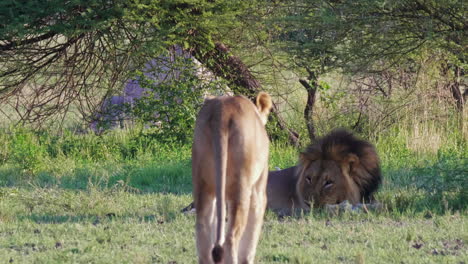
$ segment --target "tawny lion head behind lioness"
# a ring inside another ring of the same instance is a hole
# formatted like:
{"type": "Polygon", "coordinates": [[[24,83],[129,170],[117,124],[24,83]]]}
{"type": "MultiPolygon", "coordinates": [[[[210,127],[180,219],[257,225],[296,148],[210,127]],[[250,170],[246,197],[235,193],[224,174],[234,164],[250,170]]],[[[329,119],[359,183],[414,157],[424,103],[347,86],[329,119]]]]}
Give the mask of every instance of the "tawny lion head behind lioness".
{"type": "Polygon", "coordinates": [[[340,203],[346,200],[353,204],[370,200],[373,194],[377,189],[381,181],[381,176],[379,160],[377,153],[373,145],[366,141],[358,139],[349,132],[340,129],[332,132],[307,148],[300,156],[299,174],[296,189],[297,194],[305,204],[302,206],[309,207],[312,200],[315,206],[322,206],[326,204],[333,204],[340,203]]]}

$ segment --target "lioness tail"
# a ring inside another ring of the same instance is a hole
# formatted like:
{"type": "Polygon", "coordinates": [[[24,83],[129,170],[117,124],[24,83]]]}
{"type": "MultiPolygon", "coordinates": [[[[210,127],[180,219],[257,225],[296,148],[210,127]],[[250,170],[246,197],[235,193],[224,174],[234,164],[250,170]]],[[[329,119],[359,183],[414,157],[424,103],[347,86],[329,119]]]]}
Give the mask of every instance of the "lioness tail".
{"type": "Polygon", "coordinates": [[[226,174],[227,167],[228,139],[227,129],[224,127],[227,122],[222,119],[222,115],[218,113],[215,113],[211,123],[213,134],[213,140],[215,163],[216,194],[217,223],[216,238],[215,246],[212,251],[212,255],[214,263],[220,263],[223,259],[223,249],[222,244],[224,241],[225,220],[226,216],[225,196],[226,174]]]}

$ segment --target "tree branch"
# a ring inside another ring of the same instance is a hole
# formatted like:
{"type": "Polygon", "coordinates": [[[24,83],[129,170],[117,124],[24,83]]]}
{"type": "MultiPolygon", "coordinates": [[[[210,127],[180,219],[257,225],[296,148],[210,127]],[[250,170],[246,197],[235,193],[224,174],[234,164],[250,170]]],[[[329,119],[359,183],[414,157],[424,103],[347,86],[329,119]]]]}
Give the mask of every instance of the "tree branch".
{"type": "MultiPolygon", "coordinates": [[[[222,78],[228,81],[234,93],[245,95],[250,98],[253,99],[261,88],[261,84],[253,75],[247,66],[236,56],[232,55],[227,47],[221,43],[216,43],[215,48],[207,52],[202,51],[198,45],[195,45],[192,50],[193,55],[217,76],[222,78]]],[[[288,133],[289,142],[293,145],[298,145],[299,141],[299,134],[288,127],[286,123],[279,113],[277,105],[273,105],[272,113],[276,118],[277,124],[279,128],[288,133]]]]}

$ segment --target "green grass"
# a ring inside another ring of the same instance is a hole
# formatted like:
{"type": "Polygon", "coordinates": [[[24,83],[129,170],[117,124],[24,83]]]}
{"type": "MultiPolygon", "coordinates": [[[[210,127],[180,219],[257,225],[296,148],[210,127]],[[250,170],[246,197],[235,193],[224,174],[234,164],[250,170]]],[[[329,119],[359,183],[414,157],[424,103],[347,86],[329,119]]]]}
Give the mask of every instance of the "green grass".
{"type": "MultiPolygon", "coordinates": [[[[12,260],[16,263],[163,263],[195,263],[194,216],[181,214],[179,210],[191,200],[190,195],[163,194],[159,193],[145,194],[132,193],[121,186],[104,190],[92,189],[81,191],[36,188],[32,190],[2,188],[0,204],[0,254],[3,260],[12,260]]],[[[320,213],[279,220],[271,213],[267,213],[257,257],[257,263],[400,263],[460,263],[465,260],[468,253],[466,245],[468,227],[465,214],[449,214],[429,216],[420,215],[410,216],[387,213],[379,215],[348,215],[332,218],[320,213]]]]}
{"type": "MultiPolygon", "coordinates": [[[[37,133],[21,130],[2,133],[0,137],[3,143],[0,147],[0,263],[145,263],[195,263],[194,216],[181,214],[180,210],[191,201],[191,189],[190,146],[160,144],[149,136],[133,131],[115,131],[100,136],[90,135],[37,133]]],[[[448,139],[449,143],[434,152],[415,151],[406,143],[404,135],[396,133],[392,136],[375,140],[382,162],[384,183],[376,198],[386,206],[385,212],[377,214],[347,214],[332,218],[319,210],[300,217],[279,219],[268,211],[257,254],[257,263],[466,263],[468,252],[467,195],[468,155],[465,141],[448,139]]],[[[294,166],[297,160],[298,150],[276,141],[271,146],[270,168],[294,166]]]]}

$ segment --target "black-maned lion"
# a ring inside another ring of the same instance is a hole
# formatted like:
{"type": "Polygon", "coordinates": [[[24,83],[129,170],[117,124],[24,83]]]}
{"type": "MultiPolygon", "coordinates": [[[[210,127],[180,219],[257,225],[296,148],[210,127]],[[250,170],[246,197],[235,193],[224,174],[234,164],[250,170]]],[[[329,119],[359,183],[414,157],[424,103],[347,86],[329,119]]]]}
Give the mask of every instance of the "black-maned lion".
{"type": "Polygon", "coordinates": [[[271,97],[265,93],[260,93],[256,99],[256,106],[244,97],[239,96],[231,97],[218,97],[206,100],[197,117],[192,150],[192,162],[193,194],[196,207],[196,235],[199,263],[253,263],[266,207],[266,187],[268,172],[269,141],[265,128],[267,118],[272,106],[271,97]],[[226,206],[228,220],[226,234],[224,229],[226,214],[226,206]]]}
{"type": "Polygon", "coordinates": [[[362,202],[369,202],[372,198],[373,194],[378,188],[381,182],[380,162],[375,148],[371,143],[357,138],[351,133],[345,130],[339,129],[333,131],[306,148],[300,155],[300,162],[298,166],[279,171],[270,172],[267,188],[268,202],[267,208],[286,214],[290,213],[292,209],[300,209],[309,210],[313,202],[315,207],[320,207],[329,204],[338,204],[347,200],[353,205],[362,202]]]}

